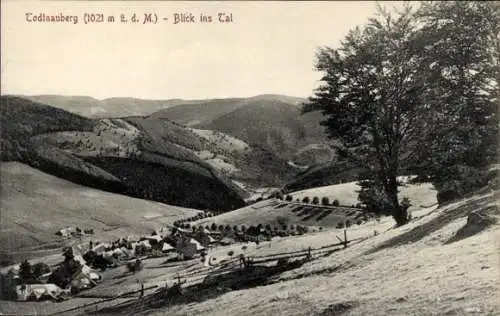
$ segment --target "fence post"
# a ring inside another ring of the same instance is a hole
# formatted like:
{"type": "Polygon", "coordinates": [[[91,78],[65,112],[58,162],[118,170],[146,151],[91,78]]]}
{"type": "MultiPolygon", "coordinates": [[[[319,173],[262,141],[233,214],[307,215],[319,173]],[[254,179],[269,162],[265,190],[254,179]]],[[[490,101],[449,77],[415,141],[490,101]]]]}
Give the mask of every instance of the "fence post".
{"type": "Polygon", "coordinates": [[[344,248],[347,248],[348,244],[347,235],[346,229],[344,229],[344,248]]]}

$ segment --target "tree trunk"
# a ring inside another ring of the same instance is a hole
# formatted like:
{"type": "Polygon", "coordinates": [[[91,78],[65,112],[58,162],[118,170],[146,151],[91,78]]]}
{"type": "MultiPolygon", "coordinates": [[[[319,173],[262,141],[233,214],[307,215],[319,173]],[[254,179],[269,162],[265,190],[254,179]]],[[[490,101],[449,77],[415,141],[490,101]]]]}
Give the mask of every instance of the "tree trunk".
{"type": "Polygon", "coordinates": [[[385,186],[385,191],[392,205],[392,209],[391,212],[394,219],[398,227],[404,225],[408,222],[408,214],[407,209],[402,207],[399,203],[398,196],[398,190],[397,177],[392,175],[388,180],[385,186]]]}

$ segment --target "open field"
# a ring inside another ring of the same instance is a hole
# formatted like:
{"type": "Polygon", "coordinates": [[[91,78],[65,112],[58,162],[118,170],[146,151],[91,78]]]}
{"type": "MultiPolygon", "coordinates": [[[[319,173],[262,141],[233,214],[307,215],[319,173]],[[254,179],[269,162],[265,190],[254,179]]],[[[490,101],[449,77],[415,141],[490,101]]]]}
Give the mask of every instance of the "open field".
{"type": "MultiPolygon", "coordinates": [[[[301,200],[307,196],[312,200],[314,196],[320,199],[327,196],[331,202],[336,199],[340,201],[340,205],[354,205],[358,203],[357,192],[360,188],[355,182],[350,182],[339,184],[320,187],[304,190],[289,193],[293,198],[294,202],[297,198],[301,200]]],[[[425,207],[431,206],[437,202],[436,197],[436,191],[431,183],[413,184],[407,184],[406,181],[403,181],[404,185],[400,189],[399,198],[401,199],[408,196],[412,204],[410,211],[425,207]]],[[[401,177],[400,180],[405,180],[408,178],[406,177],[401,177]]]]}
{"type": "MultiPolygon", "coordinates": [[[[355,182],[316,188],[290,193],[293,198],[293,202],[282,201],[275,199],[264,200],[248,206],[213,217],[202,219],[192,223],[194,225],[211,225],[211,224],[237,226],[244,225],[248,227],[252,225],[257,226],[258,224],[274,226],[284,222],[288,225],[304,225],[312,227],[334,227],[340,222],[349,220],[354,224],[362,215],[359,210],[349,207],[358,203],[356,191],[358,187],[355,182]],[[301,200],[307,196],[311,199],[316,196],[321,200],[324,197],[329,197],[330,203],[337,199],[341,202],[341,207],[306,204],[294,202],[297,198],[301,200]]],[[[436,204],[436,192],[431,184],[426,183],[417,185],[406,184],[401,189],[400,198],[407,196],[410,198],[412,205],[409,210],[414,211],[436,204]]]]}
{"type": "Polygon", "coordinates": [[[196,210],[167,205],[84,187],[62,179],[52,176],[20,163],[1,163],[1,174],[2,214],[1,222],[0,241],[3,251],[20,251],[24,248],[53,243],[59,247],[59,240],[55,234],[59,229],[78,226],[82,229],[94,228],[96,234],[93,238],[97,240],[101,238],[106,239],[126,236],[135,233],[147,233],[160,226],[169,224],[180,218],[197,214],[196,210]]]}

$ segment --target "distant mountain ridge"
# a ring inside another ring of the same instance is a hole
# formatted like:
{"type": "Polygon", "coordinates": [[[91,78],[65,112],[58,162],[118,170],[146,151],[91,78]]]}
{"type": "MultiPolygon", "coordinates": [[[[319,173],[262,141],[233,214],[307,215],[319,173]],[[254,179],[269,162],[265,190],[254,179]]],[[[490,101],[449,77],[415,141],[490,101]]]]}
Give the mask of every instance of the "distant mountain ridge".
{"type": "Polygon", "coordinates": [[[122,118],[149,135],[154,135],[155,142],[167,141],[191,151],[203,161],[234,180],[257,186],[280,186],[292,180],[296,174],[311,166],[335,161],[337,155],[319,122],[323,120],[321,112],[301,113],[301,106],[307,99],[276,94],[263,94],[251,97],[192,100],[173,99],[167,100],[146,100],[135,98],[111,98],[100,100],[89,97],[46,95],[24,97],[31,100],[35,100],[93,118],[122,118]],[[247,150],[238,152],[237,147],[241,147],[241,143],[246,143],[247,150]]]}
{"type": "Polygon", "coordinates": [[[218,211],[227,211],[244,205],[245,192],[231,182],[192,152],[165,139],[159,139],[121,119],[90,119],[50,106],[17,97],[1,96],[0,123],[2,133],[0,139],[2,161],[19,161],[53,175],[84,185],[109,191],[185,207],[218,211]]]}
{"type": "MultiPolygon", "coordinates": [[[[94,118],[107,118],[133,116],[143,116],[148,115],[166,108],[182,105],[199,104],[207,102],[225,100],[223,99],[202,99],[196,100],[175,98],[171,99],[149,99],[126,97],[113,97],[102,99],[98,99],[87,96],[73,96],[63,95],[48,94],[44,95],[15,95],[18,97],[26,98],[26,99],[60,108],[73,113],[94,118]]],[[[301,98],[278,95],[266,94],[268,95],[259,95],[251,98],[262,99],[281,99],[291,103],[299,104],[305,100],[301,98]]],[[[231,100],[246,99],[248,98],[231,98],[231,100]]]]}

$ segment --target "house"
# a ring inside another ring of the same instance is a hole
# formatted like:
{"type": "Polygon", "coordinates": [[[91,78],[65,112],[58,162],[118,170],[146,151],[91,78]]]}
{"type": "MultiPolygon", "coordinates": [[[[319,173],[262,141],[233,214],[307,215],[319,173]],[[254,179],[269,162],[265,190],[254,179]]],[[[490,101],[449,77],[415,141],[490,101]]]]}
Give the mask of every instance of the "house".
{"type": "Polygon", "coordinates": [[[186,239],[181,239],[176,246],[178,252],[181,259],[191,259],[195,257],[195,255],[205,249],[198,241],[193,238],[187,239],[189,238],[184,238],[186,239]]]}
{"type": "Polygon", "coordinates": [[[106,252],[106,249],[111,248],[111,244],[107,243],[101,243],[93,247],[92,251],[93,251],[98,254],[102,254],[102,253],[106,252]]]}
{"type": "Polygon", "coordinates": [[[101,276],[93,271],[86,265],[82,265],[78,270],[72,277],[70,284],[72,291],[79,292],[79,291],[93,287],[97,285],[97,281],[101,280],[101,276]]]}
{"type": "Polygon", "coordinates": [[[129,249],[126,247],[121,247],[120,250],[128,257],[126,258],[131,258],[135,257],[135,250],[134,248],[130,249],[129,249]]]}
{"type": "Polygon", "coordinates": [[[154,243],[159,243],[162,239],[163,238],[159,235],[154,235],[150,236],[146,236],[145,239],[150,241],[150,244],[152,240],[153,242],[154,243]]]}
{"type": "Polygon", "coordinates": [[[205,247],[207,247],[215,243],[216,243],[216,239],[212,237],[209,233],[210,232],[201,231],[203,232],[198,232],[195,237],[197,241],[198,241],[205,247]]]}
{"type": "Polygon", "coordinates": [[[61,295],[67,295],[70,293],[62,289],[54,284],[25,284],[21,285],[17,285],[16,288],[17,300],[21,301],[34,300],[49,299],[53,299],[58,300],[61,295]]]}
{"type": "Polygon", "coordinates": [[[138,241],[138,245],[142,245],[146,247],[147,250],[150,250],[152,248],[151,244],[149,240],[143,240],[139,242],[138,241]]]}
{"type": "Polygon", "coordinates": [[[56,234],[64,237],[68,237],[75,233],[76,231],[76,229],[72,227],[65,227],[67,228],[60,229],[60,230],[56,232],[56,234]]]}
{"type": "Polygon", "coordinates": [[[162,248],[162,252],[165,253],[173,251],[175,251],[175,248],[166,242],[164,242],[162,248]]]}

